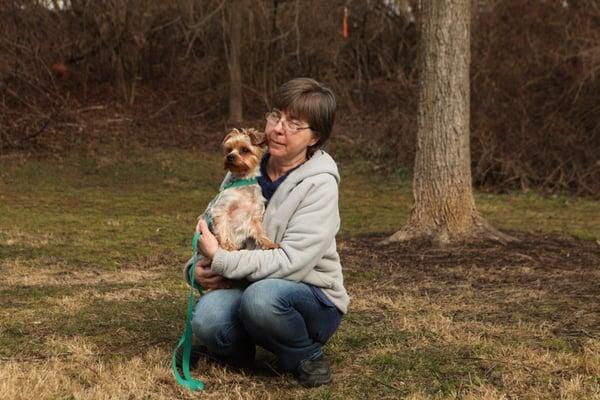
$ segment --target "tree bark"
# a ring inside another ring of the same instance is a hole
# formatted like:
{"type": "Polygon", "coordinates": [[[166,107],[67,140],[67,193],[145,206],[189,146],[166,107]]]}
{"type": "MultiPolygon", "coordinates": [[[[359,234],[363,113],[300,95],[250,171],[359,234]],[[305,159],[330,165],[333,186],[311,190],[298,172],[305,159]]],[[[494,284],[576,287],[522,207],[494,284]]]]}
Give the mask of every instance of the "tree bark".
{"type": "Polygon", "coordinates": [[[242,83],[240,59],[241,45],[241,31],[242,9],[241,0],[232,0],[229,2],[230,20],[229,26],[225,28],[229,30],[229,55],[228,64],[230,76],[229,105],[228,125],[239,127],[243,120],[243,110],[242,83]]]}
{"type": "Polygon", "coordinates": [[[419,80],[418,121],[417,144],[413,184],[414,206],[407,225],[383,242],[390,242],[417,239],[425,239],[440,243],[465,240],[486,233],[497,239],[508,240],[508,236],[499,233],[483,220],[476,208],[472,190],[469,141],[470,133],[470,82],[469,77],[470,55],[470,14],[471,0],[422,0],[421,33],[419,48],[420,75],[419,80]]]}

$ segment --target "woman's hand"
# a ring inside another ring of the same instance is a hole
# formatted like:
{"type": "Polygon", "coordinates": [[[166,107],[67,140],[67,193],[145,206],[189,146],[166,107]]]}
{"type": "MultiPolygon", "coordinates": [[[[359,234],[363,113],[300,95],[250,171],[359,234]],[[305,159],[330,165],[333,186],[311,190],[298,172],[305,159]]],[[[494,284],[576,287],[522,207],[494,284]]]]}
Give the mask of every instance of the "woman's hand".
{"type": "Polygon", "coordinates": [[[196,227],[196,232],[201,231],[201,234],[198,240],[198,250],[205,256],[199,260],[196,266],[194,280],[204,289],[217,289],[230,288],[232,284],[230,280],[212,271],[211,268],[212,259],[218,248],[218,242],[215,236],[210,231],[206,222],[202,219],[200,219],[196,227]]]}
{"type": "Polygon", "coordinates": [[[196,232],[201,231],[202,233],[198,241],[198,249],[203,255],[211,260],[219,247],[218,242],[216,238],[208,228],[208,226],[204,219],[200,219],[196,227],[196,232]]]}
{"type": "Polygon", "coordinates": [[[212,271],[210,267],[212,260],[205,258],[201,258],[196,265],[195,274],[194,280],[204,289],[219,289],[230,288],[232,285],[232,281],[212,271]]]}

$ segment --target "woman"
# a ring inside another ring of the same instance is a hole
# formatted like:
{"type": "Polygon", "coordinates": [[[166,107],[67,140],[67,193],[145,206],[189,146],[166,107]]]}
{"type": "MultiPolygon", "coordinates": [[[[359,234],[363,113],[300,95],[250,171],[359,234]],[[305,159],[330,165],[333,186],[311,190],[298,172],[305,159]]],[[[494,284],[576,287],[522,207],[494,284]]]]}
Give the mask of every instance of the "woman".
{"type": "Polygon", "coordinates": [[[342,269],[336,247],[335,236],[339,228],[338,189],[339,176],[336,164],[330,156],[319,148],[330,137],[335,115],[336,103],[332,92],[320,83],[308,78],[296,78],[282,85],[275,96],[275,108],[265,116],[268,150],[261,163],[260,185],[267,203],[263,224],[268,236],[280,246],[273,250],[250,250],[228,251],[221,249],[204,222],[199,223],[202,233],[198,246],[204,257],[196,269],[195,280],[205,289],[210,289],[196,305],[192,322],[194,334],[204,345],[209,354],[238,365],[251,363],[255,354],[255,345],[259,345],[278,356],[281,369],[294,374],[302,385],[311,387],[329,383],[331,379],[331,368],[321,349],[337,328],[348,306],[349,298],[343,284],[342,269]],[[243,289],[232,285],[231,280],[246,279],[250,284],[243,289]]]}

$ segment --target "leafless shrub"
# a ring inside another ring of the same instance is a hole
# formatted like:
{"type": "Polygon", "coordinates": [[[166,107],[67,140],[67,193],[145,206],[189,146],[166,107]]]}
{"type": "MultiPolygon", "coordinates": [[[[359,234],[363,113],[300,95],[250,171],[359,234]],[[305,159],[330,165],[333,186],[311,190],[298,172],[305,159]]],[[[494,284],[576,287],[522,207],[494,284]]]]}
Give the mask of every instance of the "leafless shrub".
{"type": "Polygon", "coordinates": [[[599,6],[594,2],[524,2],[511,0],[500,2],[492,13],[481,15],[474,42],[472,90],[473,112],[473,175],[477,185],[498,189],[520,189],[539,188],[551,190],[565,190],[588,194],[600,194],[600,166],[598,155],[600,148],[600,105],[597,94],[600,87],[600,53],[599,6]]]}
{"type": "MultiPolygon", "coordinates": [[[[141,113],[144,120],[177,119],[177,125],[223,120],[227,114],[229,77],[228,70],[229,13],[226,0],[178,0],[167,2],[152,0],[55,1],[47,0],[11,0],[0,4],[0,149],[31,147],[52,136],[58,140],[84,140],[91,134],[82,121],[81,109],[99,104],[89,99],[104,98],[141,113]]],[[[490,190],[539,189],[596,195],[600,194],[600,127],[598,93],[600,89],[600,7],[595,0],[552,1],[480,0],[475,8],[472,41],[472,153],[474,184],[490,190]]],[[[418,4],[417,0],[239,0],[242,5],[241,59],[245,117],[251,121],[258,121],[278,83],[295,76],[313,76],[330,84],[338,95],[341,111],[333,145],[343,153],[371,158],[384,169],[412,168],[416,127],[418,4]],[[348,9],[349,38],[342,37],[343,7],[348,9]]],[[[167,129],[164,141],[175,138],[167,129]]]]}

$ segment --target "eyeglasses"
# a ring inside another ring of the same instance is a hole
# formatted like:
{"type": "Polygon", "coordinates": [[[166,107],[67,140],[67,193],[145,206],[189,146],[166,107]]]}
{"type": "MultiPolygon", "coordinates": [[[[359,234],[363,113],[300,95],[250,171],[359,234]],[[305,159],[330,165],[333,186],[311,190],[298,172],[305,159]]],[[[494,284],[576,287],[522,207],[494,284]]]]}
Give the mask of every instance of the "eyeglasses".
{"type": "Polygon", "coordinates": [[[303,130],[312,129],[309,125],[302,126],[302,122],[292,119],[290,120],[284,119],[284,114],[280,111],[274,108],[273,110],[265,114],[265,119],[270,123],[275,125],[281,122],[283,128],[286,133],[293,135],[303,130]]]}

